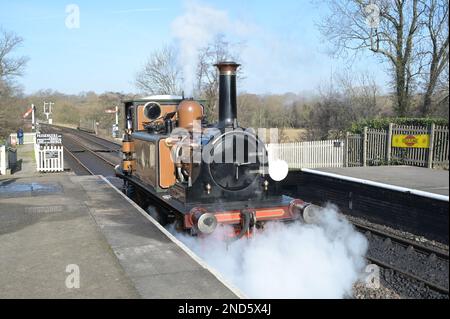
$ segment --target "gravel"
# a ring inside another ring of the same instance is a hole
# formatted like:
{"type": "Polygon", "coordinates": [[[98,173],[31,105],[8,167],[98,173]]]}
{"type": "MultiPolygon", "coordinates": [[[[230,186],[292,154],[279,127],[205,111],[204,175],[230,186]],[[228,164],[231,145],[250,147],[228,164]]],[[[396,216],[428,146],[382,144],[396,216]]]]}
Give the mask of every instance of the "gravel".
{"type": "Polygon", "coordinates": [[[380,268],[380,284],[378,288],[367,287],[366,283],[360,282],[356,283],[353,288],[353,297],[356,299],[449,299],[448,295],[437,292],[429,288],[422,283],[391,270],[380,268]]]}
{"type": "MultiPolygon", "coordinates": [[[[449,283],[449,266],[448,261],[432,255],[416,251],[411,247],[406,247],[382,236],[371,233],[365,234],[369,241],[369,249],[367,257],[377,259],[385,263],[407,272],[448,289],[449,283]]],[[[422,282],[391,269],[380,268],[380,274],[379,287],[375,288],[368,287],[364,282],[359,282],[354,285],[353,293],[353,297],[357,299],[449,299],[448,294],[443,294],[432,289],[422,282]]],[[[423,246],[448,251],[448,246],[416,235],[390,228],[385,226],[372,223],[362,219],[349,216],[345,216],[351,221],[366,225],[383,232],[414,241],[423,246]]]]}
{"type": "Polygon", "coordinates": [[[364,219],[348,215],[345,215],[348,220],[352,222],[356,222],[360,224],[365,225],[386,233],[390,234],[416,242],[419,244],[429,248],[436,248],[445,251],[449,252],[449,246],[443,243],[438,242],[433,240],[430,240],[422,236],[416,235],[411,233],[396,229],[383,225],[373,223],[364,219]]]}

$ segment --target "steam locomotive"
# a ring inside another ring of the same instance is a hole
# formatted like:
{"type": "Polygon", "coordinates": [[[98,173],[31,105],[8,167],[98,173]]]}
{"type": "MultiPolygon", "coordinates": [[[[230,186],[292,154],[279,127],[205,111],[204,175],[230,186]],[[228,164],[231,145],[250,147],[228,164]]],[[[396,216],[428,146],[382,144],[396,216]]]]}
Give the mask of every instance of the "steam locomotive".
{"type": "Polygon", "coordinates": [[[216,65],[219,72],[219,119],[217,123],[211,124],[206,123],[201,102],[176,96],[156,96],[124,102],[125,130],[122,146],[123,159],[122,164],[116,167],[116,175],[124,180],[124,192],[136,201],[162,224],[174,223],[177,230],[188,231],[193,235],[209,235],[222,225],[231,225],[229,237],[235,240],[250,234],[256,229],[262,229],[268,221],[293,221],[307,217],[308,203],[279,194],[276,190],[277,181],[287,174],[287,166],[274,167],[269,160],[266,145],[253,131],[243,129],[238,125],[237,113],[236,76],[239,65],[233,62],[221,62],[216,65]]]}

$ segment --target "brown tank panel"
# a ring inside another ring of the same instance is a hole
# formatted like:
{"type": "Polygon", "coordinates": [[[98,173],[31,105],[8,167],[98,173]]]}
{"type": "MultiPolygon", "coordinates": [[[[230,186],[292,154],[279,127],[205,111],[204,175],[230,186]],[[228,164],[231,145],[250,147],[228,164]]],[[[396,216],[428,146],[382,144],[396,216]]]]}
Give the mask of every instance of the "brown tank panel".
{"type": "Polygon", "coordinates": [[[140,131],[144,130],[144,123],[148,121],[144,113],[144,105],[139,105],[137,108],[137,117],[136,122],[138,126],[136,131],[140,131]]]}
{"type": "MultiPolygon", "coordinates": [[[[140,131],[144,130],[144,123],[150,122],[151,120],[146,117],[144,112],[145,108],[145,104],[144,104],[137,106],[137,126],[138,124],[137,130],[140,131]]],[[[161,109],[161,113],[160,117],[162,118],[167,114],[172,112],[176,112],[178,106],[174,105],[160,105],[161,109]]]]}
{"type": "Polygon", "coordinates": [[[173,186],[176,182],[175,168],[173,160],[171,156],[171,148],[166,145],[165,140],[159,140],[159,177],[160,175],[159,181],[160,187],[165,189],[173,186]]]}
{"type": "Polygon", "coordinates": [[[125,153],[130,153],[135,152],[135,146],[134,142],[122,142],[122,152],[125,153]]]}
{"type": "Polygon", "coordinates": [[[134,171],[136,167],[136,163],[135,160],[125,160],[127,161],[123,161],[123,170],[126,171],[134,171]]]}
{"type": "Polygon", "coordinates": [[[177,110],[177,105],[161,105],[161,117],[163,117],[167,114],[172,112],[176,112],[177,110]]]}
{"type": "Polygon", "coordinates": [[[203,108],[198,102],[191,100],[184,100],[179,104],[178,109],[178,126],[184,128],[188,130],[193,130],[194,121],[201,121],[203,117],[203,108]]]}

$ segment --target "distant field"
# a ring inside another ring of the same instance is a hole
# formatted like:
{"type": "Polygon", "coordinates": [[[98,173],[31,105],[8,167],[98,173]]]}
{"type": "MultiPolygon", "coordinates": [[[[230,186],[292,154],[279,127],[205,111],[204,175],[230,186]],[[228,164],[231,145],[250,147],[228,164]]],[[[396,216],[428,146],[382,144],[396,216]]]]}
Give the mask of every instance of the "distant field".
{"type": "Polygon", "coordinates": [[[307,132],[307,130],[305,129],[284,129],[283,132],[283,134],[285,137],[282,142],[299,142],[303,140],[303,136],[305,136],[307,132]]]}
{"type": "MultiPolygon", "coordinates": [[[[307,131],[304,129],[295,129],[289,128],[287,129],[279,129],[278,134],[278,138],[280,142],[284,143],[295,142],[299,142],[304,140],[305,139],[301,137],[305,135],[307,131]]],[[[270,136],[271,130],[267,129],[265,139],[266,142],[270,142],[270,136]]]]}

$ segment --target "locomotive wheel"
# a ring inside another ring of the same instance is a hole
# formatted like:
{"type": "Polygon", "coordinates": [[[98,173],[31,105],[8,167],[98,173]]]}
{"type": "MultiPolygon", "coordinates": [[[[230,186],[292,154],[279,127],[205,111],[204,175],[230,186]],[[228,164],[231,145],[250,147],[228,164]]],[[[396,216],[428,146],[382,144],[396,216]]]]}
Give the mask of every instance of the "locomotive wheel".
{"type": "Polygon", "coordinates": [[[133,200],[135,199],[136,195],[136,190],[134,185],[130,183],[127,183],[124,187],[124,192],[126,196],[133,200]]]}

